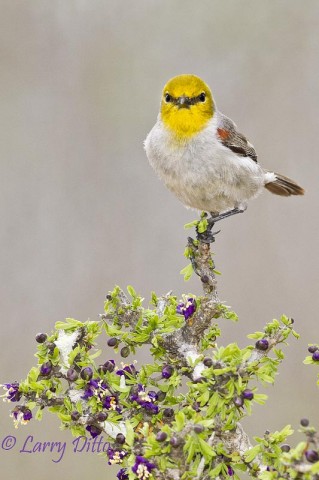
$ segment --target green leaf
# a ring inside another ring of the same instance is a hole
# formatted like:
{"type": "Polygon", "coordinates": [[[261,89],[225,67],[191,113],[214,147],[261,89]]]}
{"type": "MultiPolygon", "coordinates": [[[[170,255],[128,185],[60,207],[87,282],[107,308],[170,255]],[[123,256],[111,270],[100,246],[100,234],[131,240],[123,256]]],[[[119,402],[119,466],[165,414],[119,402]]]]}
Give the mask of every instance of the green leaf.
{"type": "Polygon", "coordinates": [[[259,474],[258,473],[258,478],[262,480],[271,480],[278,477],[276,472],[269,472],[265,471],[259,474]]]}
{"type": "Polygon", "coordinates": [[[212,447],[206,442],[202,439],[203,438],[198,437],[198,441],[200,446],[200,449],[205,458],[209,460],[210,459],[216,456],[216,453],[212,447]]]}
{"type": "Polygon", "coordinates": [[[259,404],[262,405],[264,404],[268,397],[267,395],[263,394],[256,394],[255,392],[254,397],[254,401],[259,404]]]}
{"type": "Polygon", "coordinates": [[[252,339],[258,339],[256,340],[262,339],[265,335],[265,333],[263,332],[254,332],[256,333],[249,334],[248,333],[247,338],[252,339]]]}
{"type": "Polygon", "coordinates": [[[128,287],[127,285],[127,290],[129,294],[132,298],[136,298],[137,296],[135,289],[130,285],[128,287]]]}
{"type": "Polygon", "coordinates": [[[134,432],[133,427],[130,421],[128,419],[125,423],[126,427],[126,436],[125,434],[126,443],[130,446],[132,446],[134,442],[134,432]]]}
{"type": "Polygon", "coordinates": [[[312,356],[307,356],[303,362],[305,364],[313,364],[318,363],[319,366],[319,362],[315,362],[312,358],[312,356]]]}
{"type": "Polygon", "coordinates": [[[257,445],[253,447],[246,452],[244,454],[245,462],[249,463],[253,461],[260,452],[261,448],[261,446],[259,445],[257,445]]]}
{"type": "Polygon", "coordinates": [[[55,324],[55,328],[58,330],[62,329],[63,330],[74,330],[78,328],[82,327],[85,325],[83,323],[72,318],[67,318],[65,320],[67,321],[63,322],[56,322],[55,324]]]}
{"type": "Polygon", "coordinates": [[[186,462],[189,463],[191,462],[196,452],[195,442],[194,442],[192,438],[190,442],[189,441],[187,447],[188,447],[186,451],[185,452],[185,453],[189,452],[188,453],[187,457],[186,462]]]}
{"type": "Polygon", "coordinates": [[[193,273],[193,268],[191,263],[190,263],[180,271],[180,275],[181,273],[184,277],[184,281],[188,281],[191,277],[193,273]]]}
{"type": "Polygon", "coordinates": [[[200,222],[197,220],[195,220],[195,221],[187,223],[184,225],[184,229],[189,229],[194,227],[198,225],[197,224],[200,222]]]}
{"type": "Polygon", "coordinates": [[[97,350],[94,354],[90,355],[89,356],[89,357],[91,360],[96,358],[101,355],[102,351],[101,349],[99,350],[97,350]]]}
{"type": "Polygon", "coordinates": [[[216,467],[209,471],[210,478],[213,480],[216,480],[216,477],[217,479],[222,469],[222,465],[221,463],[216,466],[216,467]]]}
{"type": "Polygon", "coordinates": [[[199,233],[203,233],[207,230],[208,224],[207,218],[205,217],[204,217],[198,222],[197,227],[197,229],[199,233]]]}
{"type": "Polygon", "coordinates": [[[43,409],[39,408],[36,413],[35,415],[35,419],[39,421],[41,421],[43,416],[43,409]]]}
{"type": "Polygon", "coordinates": [[[177,431],[181,431],[183,428],[185,424],[185,414],[181,411],[180,411],[176,413],[175,418],[176,423],[177,431]]]}

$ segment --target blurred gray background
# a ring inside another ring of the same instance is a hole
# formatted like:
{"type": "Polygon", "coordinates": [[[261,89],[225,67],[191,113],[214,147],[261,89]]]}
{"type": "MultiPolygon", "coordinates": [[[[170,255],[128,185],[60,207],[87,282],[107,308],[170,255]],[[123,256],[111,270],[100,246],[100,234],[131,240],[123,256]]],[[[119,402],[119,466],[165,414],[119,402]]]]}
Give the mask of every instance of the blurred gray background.
{"type": "MultiPolygon", "coordinates": [[[[38,331],[50,331],[55,321],[71,316],[80,320],[95,319],[102,312],[105,293],[116,285],[132,284],[148,301],[151,289],[163,294],[171,289],[179,296],[184,292],[202,293],[196,277],[185,285],[179,272],[186,264],[183,254],[187,234],[182,225],[196,218],[196,213],[186,209],[166,190],[149,166],[143,150],[143,141],[156,119],[162,87],[170,77],[182,73],[196,73],[211,85],[218,107],[233,119],[256,147],[261,164],[296,179],[307,191],[306,197],[286,199],[266,193],[251,203],[244,215],[225,220],[215,245],[216,267],[223,272],[219,282],[220,296],[241,316],[238,324],[224,321],[222,343],[237,341],[244,347],[247,333],[262,329],[266,322],[284,313],[295,318],[296,328],[302,335],[299,341],[292,339],[276,385],[258,390],[269,394],[266,407],[255,407],[255,416],[243,422],[251,435],[262,435],[265,429],[280,429],[288,422],[298,429],[299,418],[307,415],[317,427],[319,394],[316,384],[318,369],[302,365],[308,343],[319,342],[317,313],[319,305],[318,284],[318,184],[319,172],[318,151],[319,5],[316,0],[267,2],[229,0],[225,1],[149,0],[8,1],[2,0],[0,21],[1,91],[0,129],[1,169],[0,209],[1,221],[1,382],[22,379],[34,363],[35,335],[38,331]]],[[[5,452],[0,444],[0,458],[3,475],[8,480],[30,475],[34,480],[60,477],[75,480],[88,477],[111,479],[115,476],[102,459],[93,454],[71,454],[71,435],[58,429],[59,422],[47,413],[42,423],[33,422],[15,432],[9,414],[10,405],[1,402],[0,443],[7,434],[17,435],[17,447],[5,452]],[[51,454],[23,454],[18,451],[29,433],[37,441],[68,441],[67,453],[60,463],[53,463],[51,454]]]]}

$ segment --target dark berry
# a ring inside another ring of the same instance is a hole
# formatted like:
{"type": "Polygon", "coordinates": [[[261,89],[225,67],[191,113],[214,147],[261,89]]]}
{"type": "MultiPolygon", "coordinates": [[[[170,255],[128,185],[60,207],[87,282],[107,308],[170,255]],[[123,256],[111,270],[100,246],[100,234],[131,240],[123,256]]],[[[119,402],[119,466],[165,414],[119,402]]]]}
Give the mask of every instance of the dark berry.
{"type": "Polygon", "coordinates": [[[156,436],[156,440],[159,442],[164,442],[167,438],[167,434],[165,432],[159,431],[161,432],[158,432],[156,436]]]}
{"type": "Polygon", "coordinates": [[[199,424],[195,424],[193,428],[195,433],[197,433],[198,434],[203,432],[205,428],[204,427],[203,425],[199,424]]]}
{"type": "Polygon", "coordinates": [[[72,382],[78,379],[78,373],[75,369],[71,367],[72,368],[69,368],[66,375],[67,375],[68,380],[72,381],[72,382]]]}
{"type": "Polygon", "coordinates": [[[281,446],[281,450],[284,452],[289,452],[291,448],[288,444],[282,444],[281,446]]]}
{"type": "Polygon", "coordinates": [[[90,380],[93,376],[93,371],[90,367],[86,367],[82,369],[80,374],[82,379],[86,380],[90,380]]]}
{"type": "Polygon", "coordinates": [[[302,418],[300,421],[301,426],[306,427],[310,426],[309,425],[309,420],[306,418],[302,418]]]}
{"type": "Polygon", "coordinates": [[[242,397],[247,400],[249,400],[249,401],[253,399],[254,395],[252,391],[248,389],[247,389],[242,392],[242,397]]]}
{"type": "Polygon", "coordinates": [[[56,344],[52,342],[53,343],[48,343],[47,345],[49,355],[50,353],[51,355],[54,351],[56,346],[56,344]]]}
{"type": "Polygon", "coordinates": [[[318,346],[314,345],[312,345],[308,347],[308,351],[311,353],[313,353],[317,351],[318,350],[318,346]]]}
{"type": "Polygon", "coordinates": [[[124,444],[125,442],[125,437],[122,433],[118,433],[120,434],[117,434],[116,438],[116,442],[120,444],[124,444]]]}
{"type": "Polygon", "coordinates": [[[110,301],[111,299],[112,301],[112,296],[109,294],[107,294],[106,297],[106,299],[110,301]]]}
{"type": "Polygon", "coordinates": [[[97,370],[100,375],[104,375],[107,371],[107,369],[105,365],[99,365],[97,368],[97,370]]]}
{"type": "Polygon", "coordinates": [[[75,411],[71,412],[71,418],[73,421],[77,421],[81,416],[81,415],[78,411],[75,411]]]}
{"type": "Polygon", "coordinates": [[[35,338],[38,343],[40,343],[40,344],[45,342],[47,338],[47,334],[43,333],[38,333],[35,338]]]}
{"type": "Polygon", "coordinates": [[[120,350],[120,355],[124,358],[128,357],[130,353],[130,351],[129,347],[126,346],[124,347],[120,350]]]}
{"type": "Polygon", "coordinates": [[[211,367],[213,364],[213,360],[209,357],[205,357],[203,361],[203,364],[207,367],[211,367]]]}
{"type": "Polygon", "coordinates": [[[312,359],[315,361],[319,361],[319,352],[318,350],[314,352],[312,356],[312,359]]]}
{"type": "Polygon", "coordinates": [[[233,398],[235,399],[233,400],[236,407],[242,407],[243,405],[243,401],[242,397],[236,396],[238,397],[233,398]]]}
{"type": "Polygon", "coordinates": [[[209,279],[208,275],[202,275],[201,278],[202,283],[206,284],[209,283],[209,279]]]}
{"type": "Polygon", "coordinates": [[[167,379],[171,377],[174,371],[174,369],[171,365],[167,365],[163,367],[162,372],[162,377],[167,379]]]}
{"type": "Polygon", "coordinates": [[[113,372],[115,368],[115,364],[114,361],[108,361],[104,363],[104,365],[107,369],[107,371],[112,372],[113,372]]]}
{"type": "Polygon", "coordinates": [[[49,360],[48,362],[43,363],[40,368],[40,374],[44,376],[49,376],[52,370],[52,364],[49,360]]]}
{"type": "Polygon", "coordinates": [[[93,439],[94,438],[102,433],[102,429],[95,425],[88,425],[86,428],[86,430],[90,432],[93,439]]]}
{"type": "Polygon", "coordinates": [[[170,443],[173,448],[176,448],[180,446],[183,442],[181,438],[177,437],[173,437],[170,439],[170,443]]]}
{"type": "Polygon", "coordinates": [[[261,339],[257,341],[255,345],[256,348],[262,351],[266,351],[269,347],[269,343],[267,339],[261,339]]]}
{"type": "Polygon", "coordinates": [[[160,390],[157,394],[157,399],[159,402],[163,401],[166,397],[166,393],[161,391],[160,390]]]}
{"type": "Polygon", "coordinates": [[[172,417],[174,414],[174,410],[171,408],[165,408],[163,412],[163,415],[166,417],[172,417]]]}
{"type": "Polygon", "coordinates": [[[305,453],[306,458],[308,462],[313,463],[317,462],[319,460],[319,456],[317,452],[314,450],[307,450],[305,453]]]}
{"type": "Polygon", "coordinates": [[[114,347],[118,345],[118,341],[117,338],[114,337],[110,338],[107,342],[108,346],[113,347],[114,347]]]}
{"type": "Polygon", "coordinates": [[[108,415],[106,412],[101,412],[97,413],[95,417],[98,422],[103,422],[107,419],[108,415]]]}
{"type": "Polygon", "coordinates": [[[99,365],[97,370],[99,374],[103,374],[102,375],[106,373],[108,371],[106,366],[104,365],[99,365]]]}
{"type": "Polygon", "coordinates": [[[197,412],[201,411],[200,410],[200,403],[198,402],[194,402],[192,406],[193,409],[197,412]]]}

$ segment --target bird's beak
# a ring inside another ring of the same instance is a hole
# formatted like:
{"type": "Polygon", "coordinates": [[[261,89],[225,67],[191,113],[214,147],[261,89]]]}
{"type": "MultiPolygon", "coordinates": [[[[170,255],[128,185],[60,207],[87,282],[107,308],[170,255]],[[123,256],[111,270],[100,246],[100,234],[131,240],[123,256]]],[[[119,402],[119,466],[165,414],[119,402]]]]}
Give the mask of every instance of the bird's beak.
{"type": "Polygon", "coordinates": [[[185,96],[181,96],[177,98],[177,102],[176,102],[179,109],[184,108],[185,108],[189,109],[191,104],[190,99],[190,98],[185,96]]]}

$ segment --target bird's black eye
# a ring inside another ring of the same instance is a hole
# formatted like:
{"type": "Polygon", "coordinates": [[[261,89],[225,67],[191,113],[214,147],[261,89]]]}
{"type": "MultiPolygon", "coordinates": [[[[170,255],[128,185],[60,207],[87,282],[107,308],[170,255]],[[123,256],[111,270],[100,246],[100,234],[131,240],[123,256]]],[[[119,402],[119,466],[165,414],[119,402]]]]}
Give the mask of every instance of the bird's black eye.
{"type": "Polygon", "coordinates": [[[166,102],[167,102],[167,103],[171,101],[171,95],[167,93],[166,93],[164,97],[166,102]]]}
{"type": "Polygon", "coordinates": [[[199,95],[199,99],[201,102],[205,102],[206,96],[207,95],[203,92],[199,95]]]}

